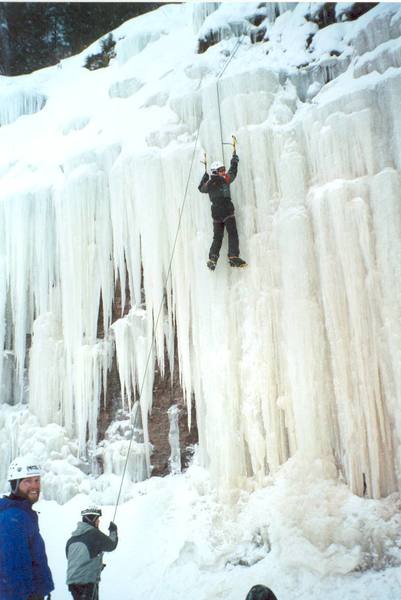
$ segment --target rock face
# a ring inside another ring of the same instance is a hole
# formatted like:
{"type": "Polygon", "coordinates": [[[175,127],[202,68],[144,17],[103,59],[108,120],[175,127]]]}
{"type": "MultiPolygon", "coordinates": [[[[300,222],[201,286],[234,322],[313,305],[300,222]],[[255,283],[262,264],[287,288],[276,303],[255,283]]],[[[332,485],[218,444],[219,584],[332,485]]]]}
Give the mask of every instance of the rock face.
{"type": "Polygon", "coordinates": [[[177,405],[179,409],[179,437],[181,453],[181,468],[184,469],[188,466],[188,462],[192,455],[191,447],[198,442],[198,433],[196,423],[195,404],[192,400],[191,415],[191,427],[188,423],[188,412],[184,400],[182,390],[180,386],[177,364],[175,364],[173,379],[169,370],[163,379],[158,371],[156,373],[154,389],[154,398],[148,426],[149,437],[154,449],[151,456],[152,475],[164,475],[170,472],[169,461],[171,450],[169,442],[169,426],[168,409],[172,406],[177,405]]]}
{"type": "MultiPolygon", "coordinates": [[[[181,468],[185,470],[192,455],[192,446],[198,442],[198,434],[196,422],[196,409],[193,399],[191,405],[191,423],[189,424],[187,408],[179,380],[179,369],[176,356],[172,376],[166,352],[165,361],[167,367],[163,376],[158,368],[156,368],[153,389],[153,401],[151,413],[148,422],[149,440],[152,446],[150,476],[163,476],[170,472],[169,460],[171,452],[169,440],[169,433],[170,429],[168,411],[171,406],[177,406],[179,410],[179,438],[181,458],[181,468]]],[[[102,399],[99,413],[97,442],[102,441],[109,426],[116,417],[121,407],[121,386],[116,359],[115,355],[107,379],[107,390],[106,399],[102,399]]],[[[130,291],[127,280],[123,309],[120,282],[116,284],[113,305],[113,322],[122,317],[128,314],[131,307],[130,291]]],[[[101,302],[99,311],[97,336],[100,340],[104,338],[103,315],[103,305],[101,302]]]]}

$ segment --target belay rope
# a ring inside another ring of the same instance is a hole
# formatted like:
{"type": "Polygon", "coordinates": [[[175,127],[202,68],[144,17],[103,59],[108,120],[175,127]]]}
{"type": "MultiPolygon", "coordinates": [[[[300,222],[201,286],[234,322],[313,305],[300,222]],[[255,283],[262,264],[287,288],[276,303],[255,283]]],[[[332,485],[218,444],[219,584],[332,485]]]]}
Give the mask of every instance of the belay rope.
{"type": "Polygon", "coordinates": [[[218,108],[219,126],[221,144],[222,158],[224,164],[224,148],[223,135],[222,124],[221,105],[219,89],[219,82],[221,78],[228,66],[231,61],[234,57],[242,42],[242,37],[238,39],[236,44],[233,50],[225,64],[217,77],[216,83],[217,101],[218,108]]]}
{"type": "MultiPolygon", "coordinates": [[[[155,344],[157,329],[164,304],[166,296],[167,282],[171,274],[172,263],[174,256],[182,220],[183,213],[188,193],[189,183],[194,161],[199,135],[199,128],[198,130],[195,141],[194,149],[192,155],[190,167],[187,180],[183,200],[179,212],[179,217],[175,236],[165,282],[163,296],[161,300],[155,323],[153,328],[152,339],[148,353],[139,393],[139,404],[141,399],[147,373],[153,348],[155,344]]],[[[134,434],[134,428],[132,422],[132,429],[129,442],[126,459],[125,460],[118,494],[113,519],[114,522],[117,511],[130,453],[134,434]]]]}
{"type": "MultiPolygon", "coordinates": [[[[153,329],[152,338],[146,361],[145,368],[139,392],[139,403],[141,399],[147,373],[149,366],[153,348],[155,344],[156,337],[155,333],[157,329],[162,312],[167,292],[166,293],[168,279],[171,275],[172,263],[176,248],[178,237],[181,227],[182,217],[188,194],[189,184],[194,162],[197,145],[199,137],[200,128],[198,128],[191,160],[188,176],[186,183],[183,200],[179,212],[179,217],[175,236],[165,282],[163,295],[153,329]]],[[[233,58],[242,42],[242,38],[239,38],[232,52],[225,63],[217,78],[216,84],[217,88],[217,96],[219,120],[220,133],[223,162],[224,160],[224,155],[221,110],[220,111],[219,81],[233,58]]],[[[131,425],[132,429],[129,442],[126,459],[125,460],[113,517],[113,523],[115,520],[119,503],[131,449],[134,435],[133,422],[131,425]]],[[[233,135],[233,145],[235,150],[236,139],[233,135]]],[[[205,156],[205,170],[206,168],[206,154],[205,156]]]]}

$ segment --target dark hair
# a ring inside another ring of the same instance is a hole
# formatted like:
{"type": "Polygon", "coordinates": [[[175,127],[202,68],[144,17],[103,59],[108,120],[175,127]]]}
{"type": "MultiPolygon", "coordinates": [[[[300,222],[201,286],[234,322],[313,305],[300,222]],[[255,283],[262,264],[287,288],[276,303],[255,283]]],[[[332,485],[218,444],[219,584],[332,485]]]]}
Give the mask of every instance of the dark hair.
{"type": "Polygon", "coordinates": [[[11,491],[13,494],[17,494],[20,481],[21,480],[17,479],[15,480],[10,480],[9,482],[11,490],[11,491]]]}
{"type": "Polygon", "coordinates": [[[249,591],[246,597],[246,600],[277,600],[275,595],[269,588],[263,585],[259,584],[252,587],[249,591]]]}
{"type": "Polygon", "coordinates": [[[82,517],[82,521],[85,523],[95,526],[95,524],[97,520],[99,517],[98,515],[86,515],[82,517]]]}

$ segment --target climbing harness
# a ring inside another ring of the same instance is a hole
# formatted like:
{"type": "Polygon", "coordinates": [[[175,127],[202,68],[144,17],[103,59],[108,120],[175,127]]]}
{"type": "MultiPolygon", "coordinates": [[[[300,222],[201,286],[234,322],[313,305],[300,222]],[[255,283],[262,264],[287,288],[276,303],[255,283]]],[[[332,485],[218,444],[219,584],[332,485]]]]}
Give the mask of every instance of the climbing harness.
{"type": "MultiPolygon", "coordinates": [[[[150,360],[155,343],[156,337],[155,333],[157,329],[167,294],[166,290],[168,280],[171,274],[172,264],[181,227],[182,217],[187,198],[190,179],[193,167],[200,132],[199,128],[196,137],[182,203],[179,210],[179,216],[173,245],[165,282],[163,295],[154,325],[151,344],[148,352],[141,384],[139,391],[139,402],[141,399],[143,390],[148,369],[150,364],[150,360]]],[[[220,106],[220,101],[218,85],[219,81],[242,43],[242,36],[237,41],[233,51],[219,74],[216,81],[220,132],[221,143],[223,160],[224,160],[224,152],[222,132],[222,122],[220,106]]],[[[115,522],[125,476],[133,440],[134,434],[134,427],[132,427],[127,453],[121,477],[121,481],[116,502],[112,521],[115,522]]],[[[235,152],[237,141],[235,136],[232,136],[232,145],[235,152]]],[[[204,161],[200,161],[205,165],[205,171],[207,171],[207,156],[204,152],[204,161]]]]}

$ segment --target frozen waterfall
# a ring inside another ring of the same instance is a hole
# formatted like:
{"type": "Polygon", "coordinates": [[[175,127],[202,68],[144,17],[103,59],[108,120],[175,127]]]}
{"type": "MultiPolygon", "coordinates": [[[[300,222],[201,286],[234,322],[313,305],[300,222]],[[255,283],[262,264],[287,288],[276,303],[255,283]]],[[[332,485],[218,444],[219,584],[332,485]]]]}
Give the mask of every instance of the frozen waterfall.
{"type": "MultiPolygon", "coordinates": [[[[25,95],[8,79],[0,96],[0,177],[0,421],[6,428],[0,439],[5,458],[29,447],[51,472],[51,461],[66,460],[75,468],[99,455],[97,417],[107,394],[108,372],[116,354],[121,384],[121,408],[129,414],[140,395],[140,419],[144,437],[133,445],[135,457],[129,471],[133,482],[151,473],[151,450],[147,433],[155,364],[164,372],[165,348],[171,365],[176,351],[185,399],[195,398],[201,461],[222,493],[264,483],[291,457],[296,456],[306,473],[317,460],[330,478],[334,468],[356,494],[379,498],[400,490],[401,414],[401,123],[399,115],[401,92],[401,6],[381,3],[354,21],[335,23],[318,31],[306,21],[305,6],[284,3],[274,16],[265,14],[266,39],[253,45],[246,34],[219,84],[224,142],[238,136],[239,175],[232,187],[242,254],[249,264],[248,270],[230,269],[225,260],[226,241],[215,273],[204,267],[212,234],[209,201],[196,190],[202,173],[201,158],[230,160],[229,145],[222,158],[216,80],[238,40],[231,35],[197,55],[195,28],[209,30],[226,18],[217,2],[192,16],[191,5],[168,5],[141,17],[142,27],[126,23],[117,30],[117,57],[108,68],[90,73],[81,67],[86,53],[24,78],[25,95]],[[123,294],[128,286],[132,309],[113,322],[113,304],[117,282],[123,294]],[[27,437],[33,418],[39,429],[54,424],[54,447],[27,437]],[[30,417],[16,416],[27,403],[30,417]],[[100,306],[104,336],[98,336],[100,306]],[[305,40],[316,33],[314,45],[308,47],[305,40]]],[[[128,434],[121,433],[119,442],[101,448],[106,471],[120,474],[128,434]]],[[[135,427],[127,418],[125,432],[135,427]]]]}

